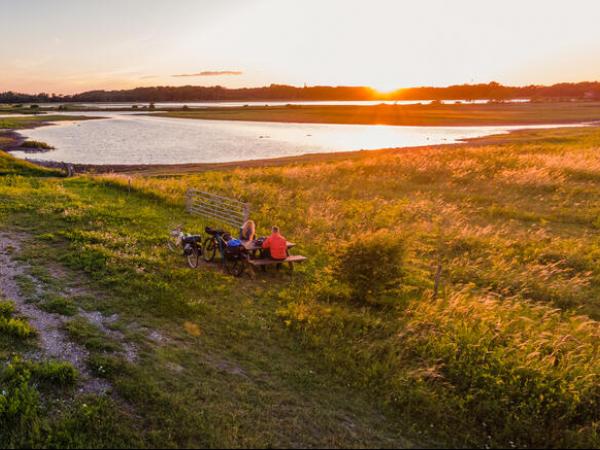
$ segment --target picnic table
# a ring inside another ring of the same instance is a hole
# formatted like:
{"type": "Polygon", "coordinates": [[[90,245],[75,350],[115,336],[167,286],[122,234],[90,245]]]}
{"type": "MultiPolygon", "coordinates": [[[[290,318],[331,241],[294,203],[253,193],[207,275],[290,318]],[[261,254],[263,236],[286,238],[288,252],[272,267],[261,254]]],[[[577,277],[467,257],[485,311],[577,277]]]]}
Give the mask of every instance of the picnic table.
{"type": "MultiPolygon", "coordinates": [[[[264,252],[261,246],[257,245],[256,241],[243,241],[241,245],[245,248],[249,255],[248,262],[252,267],[261,267],[264,271],[268,265],[278,265],[284,263],[288,263],[291,270],[293,270],[293,264],[304,261],[308,258],[300,255],[288,255],[286,259],[282,260],[278,260],[267,257],[264,256],[264,252]]],[[[296,246],[296,244],[291,242],[287,242],[288,251],[292,248],[296,246]]]]}

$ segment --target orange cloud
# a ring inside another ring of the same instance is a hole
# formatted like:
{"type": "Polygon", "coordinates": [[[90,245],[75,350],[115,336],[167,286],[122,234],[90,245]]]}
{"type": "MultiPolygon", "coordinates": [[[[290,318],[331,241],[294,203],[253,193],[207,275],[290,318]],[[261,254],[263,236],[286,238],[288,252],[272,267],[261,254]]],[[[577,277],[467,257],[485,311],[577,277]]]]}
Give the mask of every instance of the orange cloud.
{"type": "Polygon", "coordinates": [[[237,76],[242,75],[243,72],[239,71],[232,71],[225,70],[221,71],[204,71],[197,73],[185,74],[181,74],[171,75],[174,77],[193,77],[216,76],[237,76]]]}

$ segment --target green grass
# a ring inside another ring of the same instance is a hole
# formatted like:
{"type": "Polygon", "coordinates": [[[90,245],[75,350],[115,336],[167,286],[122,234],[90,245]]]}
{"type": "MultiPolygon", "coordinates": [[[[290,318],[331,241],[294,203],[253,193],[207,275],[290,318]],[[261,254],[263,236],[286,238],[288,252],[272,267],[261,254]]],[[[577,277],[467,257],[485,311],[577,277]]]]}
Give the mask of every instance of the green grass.
{"type": "Polygon", "coordinates": [[[107,352],[113,352],[119,350],[120,346],[112,340],[96,326],[87,321],[83,318],[75,318],[67,323],[65,327],[74,342],[76,342],[82,345],[89,350],[107,352]]]}
{"type": "Polygon", "coordinates": [[[77,312],[77,307],[75,303],[70,299],[65,298],[59,295],[49,295],[44,299],[42,300],[38,306],[45,311],[53,313],[60,314],[66,316],[74,316],[77,312]]]}
{"type": "MultiPolygon", "coordinates": [[[[4,177],[13,175],[41,177],[48,176],[60,176],[60,171],[41,167],[18,159],[0,150],[0,177],[4,177]]],[[[4,182],[10,182],[9,180],[4,182]]]]}
{"type": "Polygon", "coordinates": [[[416,126],[451,126],[537,124],[595,121],[600,120],[600,103],[581,102],[550,103],[538,103],[417,105],[335,106],[326,106],[300,105],[251,107],[211,108],[189,111],[178,111],[158,113],[159,116],[194,119],[262,121],[313,123],[369,124],[409,125],[416,126]]]}
{"type": "Polygon", "coordinates": [[[0,382],[3,388],[0,395],[0,445],[4,448],[120,448],[126,446],[136,446],[128,429],[136,426],[131,418],[121,412],[118,405],[111,398],[83,397],[73,400],[63,393],[74,386],[78,375],[75,369],[68,364],[59,362],[29,363],[16,358],[0,368],[0,382]]]}
{"type": "Polygon", "coordinates": [[[95,425],[86,432],[86,421],[72,414],[84,406],[73,402],[59,420],[67,442],[130,446],[400,446],[412,444],[446,446],[597,447],[600,404],[598,347],[600,308],[600,165],[597,158],[600,136],[598,127],[529,131],[459,147],[358,154],[346,159],[319,160],[268,168],[251,167],[180,176],[134,177],[130,194],[126,176],[64,178],[39,176],[15,161],[12,175],[0,178],[0,223],[6,228],[30,232],[31,240],[20,256],[44,276],[43,266],[61,265],[84,280],[96,295],[86,298],[86,309],[119,315],[114,327],[139,350],[136,361],[126,362],[121,343],[81,317],[66,324],[70,337],[90,350],[89,368],[112,384],[116,400],[109,404],[100,399],[84,418],[95,425]],[[254,279],[233,279],[212,266],[190,271],[181,257],[167,253],[163,245],[170,224],[183,222],[191,232],[204,225],[183,213],[183,195],[189,185],[249,201],[261,235],[277,223],[288,238],[299,244],[296,251],[311,258],[291,276],[273,271],[254,279]],[[437,301],[432,299],[435,274],[441,268],[437,301]],[[360,264],[352,265],[351,252],[360,255],[360,264]],[[378,281],[377,289],[368,289],[368,279],[378,281]]]}
{"type": "Polygon", "coordinates": [[[82,120],[90,120],[94,119],[87,116],[80,116],[74,115],[72,116],[64,115],[40,114],[38,115],[30,115],[23,117],[19,116],[15,117],[0,117],[0,129],[7,129],[16,130],[34,127],[47,122],[82,120]]]}

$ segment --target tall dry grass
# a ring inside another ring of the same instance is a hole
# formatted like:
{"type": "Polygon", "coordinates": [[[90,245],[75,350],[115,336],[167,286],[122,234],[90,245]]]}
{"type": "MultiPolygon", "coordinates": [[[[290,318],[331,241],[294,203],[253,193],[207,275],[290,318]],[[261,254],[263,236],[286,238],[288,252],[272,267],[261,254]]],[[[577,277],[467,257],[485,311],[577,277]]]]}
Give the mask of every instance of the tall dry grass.
{"type": "MultiPolygon", "coordinates": [[[[598,320],[600,313],[600,166],[596,153],[600,147],[600,130],[590,129],[532,131],[510,139],[510,143],[366,155],[343,161],[307,163],[273,168],[252,168],[163,178],[135,177],[132,183],[135,190],[182,208],[184,190],[192,186],[249,201],[261,235],[273,224],[278,224],[287,236],[300,244],[298,250],[311,256],[311,262],[289,288],[270,293],[279,300],[279,316],[306,346],[319,353],[330,369],[388,402],[417,427],[434,425],[446,438],[459,445],[549,446],[598,446],[599,398],[598,320]],[[357,302],[344,280],[334,276],[336,250],[382,229],[403,237],[405,245],[402,286],[397,303],[357,302]],[[437,268],[441,267],[439,301],[430,300],[437,268]]],[[[129,180],[118,176],[104,176],[104,182],[125,188],[129,180]]]]}

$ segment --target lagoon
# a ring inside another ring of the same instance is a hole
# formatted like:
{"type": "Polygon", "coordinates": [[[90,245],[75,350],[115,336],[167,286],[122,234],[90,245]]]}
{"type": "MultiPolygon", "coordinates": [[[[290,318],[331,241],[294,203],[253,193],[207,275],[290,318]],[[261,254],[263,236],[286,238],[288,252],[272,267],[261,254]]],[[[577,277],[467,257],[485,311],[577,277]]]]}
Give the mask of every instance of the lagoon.
{"type": "Polygon", "coordinates": [[[61,122],[21,132],[29,139],[46,142],[57,149],[46,153],[28,154],[18,151],[12,152],[16,157],[45,161],[54,161],[78,164],[111,165],[213,163],[274,158],[307,154],[408,147],[456,143],[464,139],[504,133],[517,129],[549,127],[555,127],[560,125],[516,126],[481,126],[453,127],[321,124],[228,121],[218,120],[202,120],[156,117],[141,114],[88,112],[79,114],[98,118],[94,120],[71,122],[61,122]]]}

